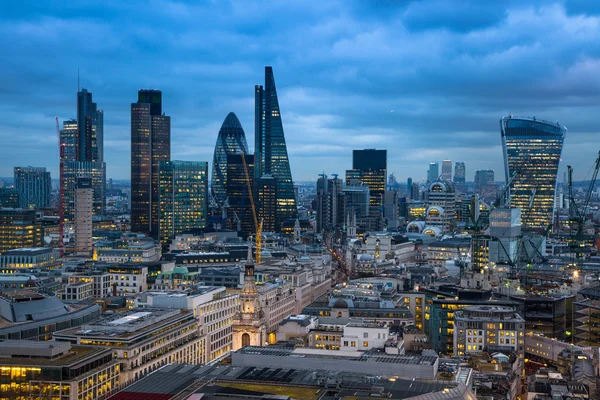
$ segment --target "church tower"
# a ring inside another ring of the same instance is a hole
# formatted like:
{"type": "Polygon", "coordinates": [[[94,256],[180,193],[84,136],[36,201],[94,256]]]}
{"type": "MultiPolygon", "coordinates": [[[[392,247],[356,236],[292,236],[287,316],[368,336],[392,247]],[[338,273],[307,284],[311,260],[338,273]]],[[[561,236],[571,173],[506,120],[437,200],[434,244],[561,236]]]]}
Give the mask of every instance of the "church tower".
{"type": "Polygon", "coordinates": [[[244,282],[242,291],[240,295],[240,309],[233,319],[233,350],[235,351],[246,346],[263,346],[267,340],[266,327],[266,320],[260,304],[259,294],[255,284],[254,269],[254,263],[252,255],[252,246],[249,240],[247,261],[245,265],[244,282]]]}

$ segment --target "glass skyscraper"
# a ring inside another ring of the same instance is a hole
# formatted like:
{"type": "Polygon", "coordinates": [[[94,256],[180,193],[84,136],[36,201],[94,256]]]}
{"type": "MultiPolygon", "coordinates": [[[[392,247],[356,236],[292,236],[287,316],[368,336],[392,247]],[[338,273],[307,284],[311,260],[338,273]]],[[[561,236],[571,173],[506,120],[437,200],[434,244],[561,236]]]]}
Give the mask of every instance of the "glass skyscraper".
{"type": "Polygon", "coordinates": [[[448,159],[446,159],[442,161],[442,171],[441,178],[450,182],[452,181],[452,161],[448,159]]]}
{"type": "Polygon", "coordinates": [[[159,183],[160,239],[163,244],[178,234],[193,229],[204,228],[207,222],[208,176],[208,162],[181,161],[160,162],[159,183]]]}
{"type": "Polygon", "coordinates": [[[245,133],[237,116],[231,111],[226,117],[219,131],[215,147],[213,162],[211,185],[211,192],[220,208],[227,198],[227,191],[226,187],[227,181],[227,156],[231,154],[236,154],[241,152],[248,153],[248,148],[245,133]]]}
{"type": "Polygon", "coordinates": [[[431,162],[429,165],[429,171],[428,169],[427,179],[428,183],[436,182],[439,176],[439,163],[435,162],[431,162]]]}
{"type": "Polygon", "coordinates": [[[564,139],[567,129],[556,122],[545,121],[534,118],[525,118],[509,116],[501,118],[500,125],[505,167],[505,175],[507,182],[514,172],[519,173],[510,188],[511,208],[521,208],[522,229],[546,229],[552,222],[554,207],[554,200],[557,175],[564,139]]]}
{"type": "Polygon", "coordinates": [[[50,203],[51,189],[51,181],[50,172],[47,172],[45,167],[14,167],[14,182],[15,188],[19,194],[20,208],[40,208],[49,207],[50,203]]]}
{"type": "Polygon", "coordinates": [[[387,171],[387,150],[366,149],[362,150],[353,150],[353,170],[346,170],[346,181],[349,186],[352,180],[360,180],[364,185],[368,186],[370,193],[370,211],[371,215],[378,215],[383,213],[384,199],[384,195],[386,187],[387,171]]]}
{"type": "Polygon", "coordinates": [[[77,118],[64,121],[61,133],[61,142],[64,146],[64,179],[62,183],[64,194],[64,219],[69,222],[73,222],[75,209],[74,203],[76,186],[76,179],[85,177],[92,179],[93,193],[93,213],[100,216],[105,213],[106,193],[106,166],[103,156],[103,111],[98,109],[97,104],[92,101],[92,93],[83,87],[77,94],[77,118]]]}
{"type": "Polygon", "coordinates": [[[455,164],[454,177],[454,183],[457,184],[464,184],[466,180],[465,181],[466,175],[466,169],[465,162],[456,162],[455,164]]]}
{"type": "Polygon", "coordinates": [[[276,191],[276,209],[275,230],[280,231],[283,221],[297,218],[297,212],[296,201],[282,122],[272,67],[268,66],[265,69],[265,86],[255,86],[255,182],[266,175],[270,175],[275,179],[276,191]]]}
{"type": "Polygon", "coordinates": [[[157,240],[159,235],[159,170],[160,162],[170,161],[170,148],[171,118],[162,113],[162,94],[160,90],[148,89],[141,89],[138,93],[138,102],[131,104],[131,232],[148,233],[157,240]]]}

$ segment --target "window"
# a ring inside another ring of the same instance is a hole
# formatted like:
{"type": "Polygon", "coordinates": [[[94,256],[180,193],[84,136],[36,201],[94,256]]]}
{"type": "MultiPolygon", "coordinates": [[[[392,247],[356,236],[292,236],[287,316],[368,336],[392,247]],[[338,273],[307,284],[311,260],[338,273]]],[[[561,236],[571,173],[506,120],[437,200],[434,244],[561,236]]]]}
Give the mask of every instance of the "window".
{"type": "Polygon", "coordinates": [[[356,342],[354,341],[351,342],[351,347],[356,347],[356,342]]]}
{"type": "Polygon", "coordinates": [[[344,341],[344,346],[348,347],[346,346],[348,346],[348,341],[344,341]]]}
{"type": "Polygon", "coordinates": [[[364,341],[363,343],[363,347],[368,347],[369,346],[369,342],[368,341],[364,341]]]}
{"type": "Polygon", "coordinates": [[[363,334],[363,338],[368,338],[368,332],[364,332],[363,334]]]}

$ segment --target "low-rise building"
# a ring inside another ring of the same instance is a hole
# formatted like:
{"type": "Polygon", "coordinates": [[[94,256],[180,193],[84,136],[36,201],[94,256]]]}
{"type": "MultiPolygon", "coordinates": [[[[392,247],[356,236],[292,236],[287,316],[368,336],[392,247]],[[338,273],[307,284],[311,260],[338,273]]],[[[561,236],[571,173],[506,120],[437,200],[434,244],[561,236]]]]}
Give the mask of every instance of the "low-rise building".
{"type": "Polygon", "coordinates": [[[105,241],[99,242],[94,245],[94,260],[99,262],[116,263],[145,263],[158,261],[161,257],[161,250],[160,243],[149,237],[135,235],[133,236],[124,236],[122,239],[114,241],[105,241]]]}
{"type": "Polygon", "coordinates": [[[120,369],[122,376],[122,384],[127,384],[169,363],[182,363],[201,364],[206,362],[205,345],[205,337],[201,335],[198,323],[192,311],[175,309],[147,308],[136,308],[128,311],[103,315],[100,319],[79,328],[65,330],[53,333],[55,340],[61,342],[68,342],[78,345],[110,347],[112,351],[120,362],[120,369]]]}
{"type": "Polygon", "coordinates": [[[344,327],[343,335],[341,338],[341,343],[340,350],[345,351],[366,351],[374,348],[379,349],[383,349],[386,342],[390,339],[389,326],[381,323],[351,322],[344,327]]]}
{"type": "Polygon", "coordinates": [[[91,271],[84,274],[76,274],[69,276],[69,281],[68,285],[73,285],[81,283],[90,283],[92,287],[91,297],[97,299],[102,299],[108,297],[111,293],[111,275],[105,272],[101,271],[91,271]]]}
{"type": "Polygon", "coordinates": [[[118,361],[114,359],[112,350],[102,347],[72,346],[68,343],[44,342],[21,340],[5,340],[0,343],[0,397],[4,399],[41,399],[50,398],[64,400],[95,399],[102,398],[115,392],[121,386],[120,367],[118,361]]]}
{"type": "Polygon", "coordinates": [[[0,255],[0,272],[5,273],[9,273],[15,270],[42,270],[55,269],[62,266],[62,262],[59,249],[47,247],[39,247],[35,248],[20,248],[6,251],[0,255]]]}
{"type": "Polygon", "coordinates": [[[148,267],[143,265],[129,264],[118,264],[116,265],[110,265],[105,267],[104,270],[110,277],[110,284],[113,289],[114,294],[121,296],[131,296],[142,292],[148,289],[147,278],[148,280],[148,267]]]}
{"type": "Polygon", "coordinates": [[[292,314],[281,321],[277,330],[276,335],[277,342],[286,342],[298,338],[302,339],[303,341],[307,341],[310,331],[317,327],[318,319],[313,316],[292,314]]]}
{"type": "Polygon", "coordinates": [[[522,359],[524,354],[524,338],[525,320],[516,312],[514,308],[489,305],[476,305],[465,307],[459,311],[454,311],[454,354],[461,356],[467,354],[476,354],[484,351],[491,352],[501,352],[516,353],[522,359]]]}

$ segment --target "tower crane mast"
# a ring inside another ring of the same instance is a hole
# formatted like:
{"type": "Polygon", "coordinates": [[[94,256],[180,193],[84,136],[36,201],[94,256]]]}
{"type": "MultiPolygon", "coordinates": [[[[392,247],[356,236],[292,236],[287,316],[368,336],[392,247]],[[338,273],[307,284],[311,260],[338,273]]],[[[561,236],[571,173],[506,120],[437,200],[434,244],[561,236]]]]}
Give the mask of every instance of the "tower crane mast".
{"type": "Polygon", "coordinates": [[[241,152],[241,157],[243,165],[248,191],[252,212],[255,227],[256,231],[256,236],[255,241],[256,249],[255,254],[256,264],[260,264],[261,260],[262,219],[260,222],[258,218],[254,202],[253,192],[250,177],[244,152],[241,152]]]}

